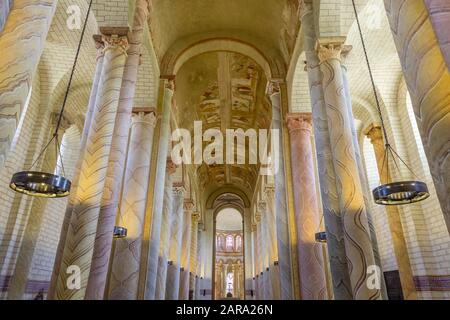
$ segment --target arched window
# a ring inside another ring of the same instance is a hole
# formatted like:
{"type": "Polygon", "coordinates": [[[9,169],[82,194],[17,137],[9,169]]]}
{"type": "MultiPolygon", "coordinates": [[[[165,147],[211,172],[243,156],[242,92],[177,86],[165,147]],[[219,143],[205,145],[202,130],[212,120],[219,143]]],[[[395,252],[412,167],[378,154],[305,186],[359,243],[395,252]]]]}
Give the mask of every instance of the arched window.
{"type": "Polygon", "coordinates": [[[242,249],[242,238],[239,234],[237,237],[236,235],[236,252],[240,252],[242,249]]]}
{"type": "Polygon", "coordinates": [[[228,294],[232,294],[233,292],[234,284],[233,286],[234,280],[234,276],[232,272],[231,272],[227,274],[226,281],[226,293],[228,294]]]}
{"type": "Polygon", "coordinates": [[[234,240],[232,235],[227,235],[226,240],[226,251],[233,251],[234,244],[234,240]]]}

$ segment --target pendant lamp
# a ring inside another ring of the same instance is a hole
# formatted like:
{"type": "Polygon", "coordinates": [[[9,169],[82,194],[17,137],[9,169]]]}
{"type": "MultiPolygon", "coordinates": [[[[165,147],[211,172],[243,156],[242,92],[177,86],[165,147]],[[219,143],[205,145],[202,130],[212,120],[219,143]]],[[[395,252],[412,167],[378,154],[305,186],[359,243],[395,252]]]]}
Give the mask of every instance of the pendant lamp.
{"type": "Polygon", "coordinates": [[[59,146],[60,142],[58,134],[71,85],[73,77],[85,32],[93,0],[91,0],[88,9],[74,61],[69,80],[60,112],[58,116],[57,124],[54,132],[50,140],[41,151],[29,170],[15,173],[12,177],[10,184],[10,188],[17,192],[32,196],[40,197],[55,198],[69,196],[71,184],[70,180],[64,177],[65,173],[63,162],[59,146]],[[44,156],[45,152],[52,142],[55,143],[56,158],[60,157],[62,171],[63,175],[41,172],[32,170],[38,160],[44,156]]]}
{"type": "Polygon", "coordinates": [[[384,121],[376,88],[372,72],[365,43],[357,10],[354,0],[352,0],[353,7],[361,41],[368,69],[377,108],[381,124],[385,145],[385,150],[383,162],[380,172],[380,177],[386,176],[386,181],[383,181],[381,185],[373,190],[373,195],[375,203],[381,205],[399,205],[415,203],[425,200],[430,196],[427,185],[421,181],[393,181],[390,172],[390,162],[392,162],[400,174],[399,164],[402,164],[417,178],[413,171],[393,148],[389,141],[384,121]]]}

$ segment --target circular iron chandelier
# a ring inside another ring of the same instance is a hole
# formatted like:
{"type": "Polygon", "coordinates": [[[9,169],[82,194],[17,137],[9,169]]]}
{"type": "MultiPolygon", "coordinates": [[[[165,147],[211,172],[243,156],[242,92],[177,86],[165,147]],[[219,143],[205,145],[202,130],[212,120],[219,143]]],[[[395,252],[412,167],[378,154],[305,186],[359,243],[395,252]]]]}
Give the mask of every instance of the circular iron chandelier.
{"type": "Polygon", "coordinates": [[[392,181],[389,165],[392,162],[400,174],[399,162],[401,163],[411,172],[413,176],[417,178],[413,171],[393,148],[389,141],[385,125],[371,67],[369,60],[367,51],[356,6],[354,0],[352,0],[353,7],[361,41],[369,73],[378,113],[381,123],[382,130],[385,143],[385,150],[383,162],[380,174],[381,185],[374,189],[372,193],[376,204],[383,205],[400,205],[416,203],[427,199],[430,195],[427,185],[421,181],[392,181]]]}
{"type": "Polygon", "coordinates": [[[59,146],[60,142],[58,134],[69,93],[74,73],[77,63],[88,20],[92,5],[93,0],[91,0],[89,4],[81,35],[67,87],[62,106],[58,118],[56,127],[52,137],[39,154],[32,164],[30,169],[25,171],[15,173],[12,177],[9,185],[11,189],[17,192],[31,196],[51,198],[55,198],[68,196],[70,192],[71,183],[69,179],[65,178],[65,172],[63,163],[63,159],[59,146]],[[61,163],[61,167],[63,175],[59,175],[59,173],[51,173],[35,171],[32,170],[40,158],[42,158],[45,152],[53,141],[55,144],[56,159],[60,159],[61,163]]]}
{"type": "Polygon", "coordinates": [[[113,235],[114,238],[125,238],[127,235],[127,229],[124,227],[119,226],[115,226],[114,228],[113,235]]]}

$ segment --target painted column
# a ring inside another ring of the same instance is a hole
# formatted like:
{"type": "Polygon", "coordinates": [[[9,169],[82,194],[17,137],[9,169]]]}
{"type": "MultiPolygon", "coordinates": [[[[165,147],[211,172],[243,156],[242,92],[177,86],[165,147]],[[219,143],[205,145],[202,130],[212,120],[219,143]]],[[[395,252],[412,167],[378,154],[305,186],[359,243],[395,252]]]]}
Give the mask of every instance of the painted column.
{"type": "Polygon", "coordinates": [[[298,252],[301,294],[302,300],[327,300],[327,293],[325,271],[321,245],[315,241],[315,235],[320,229],[320,215],[319,215],[314,168],[311,139],[312,129],[312,119],[311,114],[290,114],[287,119],[290,137],[291,149],[291,157],[293,165],[292,169],[293,181],[295,195],[294,199],[296,215],[297,237],[297,244],[298,252]]]}
{"type": "Polygon", "coordinates": [[[192,238],[192,224],[194,217],[192,210],[194,206],[193,202],[189,202],[185,202],[185,207],[183,221],[183,225],[181,247],[181,256],[180,263],[181,269],[180,273],[179,300],[188,300],[189,296],[189,279],[191,246],[192,238]]]}
{"type": "Polygon", "coordinates": [[[38,65],[44,46],[47,35],[57,4],[57,0],[15,0],[11,8],[3,29],[0,33],[0,48],[2,48],[2,57],[0,61],[0,96],[0,168],[2,168],[8,153],[20,119],[21,114],[24,110],[31,86],[33,77],[38,65]]]}
{"type": "Polygon", "coordinates": [[[284,152],[282,134],[282,123],[281,100],[280,83],[271,80],[268,85],[267,92],[272,105],[272,129],[278,131],[278,139],[274,143],[279,145],[278,152],[275,151],[274,160],[275,158],[275,174],[274,178],[275,186],[275,203],[277,240],[278,254],[278,260],[280,284],[280,296],[282,300],[290,300],[294,298],[293,294],[292,271],[288,220],[288,212],[286,195],[284,156],[284,152]]]}
{"type": "MultiPolygon", "coordinates": [[[[35,197],[33,200],[24,233],[17,259],[8,290],[8,299],[13,300],[18,300],[22,299],[25,293],[28,279],[31,268],[36,246],[42,226],[43,219],[47,208],[48,199],[35,197]]],[[[41,167],[41,171],[46,172],[56,172],[58,168],[57,163],[55,145],[53,142],[46,151],[45,158],[41,167]]],[[[52,112],[50,122],[51,124],[45,141],[49,141],[52,137],[55,131],[59,115],[52,112]]],[[[58,138],[60,148],[64,132],[72,125],[63,117],[59,127],[58,138]]]]}
{"type": "MultiPolygon", "coordinates": [[[[403,294],[405,300],[417,300],[417,294],[406,242],[401,221],[400,213],[397,207],[393,206],[385,206],[387,216],[398,267],[403,294]]],[[[385,145],[382,133],[381,127],[377,126],[372,126],[366,133],[374,148],[380,180],[382,184],[387,183],[388,175],[386,168],[383,170],[384,157],[385,153],[385,145]]]]}
{"type": "Polygon", "coordinates": [[[57,249],[51,281],[48,293],[47,295],[48,299],[55,299],[56,286],[60,271],[64,249],[72,212],[76,199],[76,191],[78,187],[78,182],[80,178],[80,171],[86,149],[86,145],[93,118],[94,112],[98,98],[102,94],[99,90],[99,84],[103,82],[103,72],[102,74],[104,57],[104,43],[101,39],[101,36],[94,36],[95,45],[97,49],[96,66],[91,90],[81,138],[80,147],[80,156],[76,164],[74,174],[74,178],[72,179],[71,192],[69,196],[68,203],[65,213],[61,229],[60,238],[57,249]]]}
{"type": "MultiPolygon", "coordinates": [[[[81,168],[75,202],[71,216],[71,222],[69,226],[62,262],[62,271],[66,271],[68,266],[76,266],[80,268],[81,274],[81,286],[80,290],[68,288],[66,281],[69,275],[65,272],[60,272],[57,287],[56,298],[61,299],[84,299],[89,274],[95,237],[98,222],[102,193],[104,186],[108,164],[108,160],[111,148],[112,137],[119,101],[119,96],[122,80],[128,44],[126,37],[116,34],[102,36],[105,43],[105,54],[102,73],[103,77],[100,90],[101,94],[98,99],[91,128],[86,145],[86,150],[81,168]]],[[[114,28],[111,32],[117,32],[114,28]]]]}
{"type": "Polygon", "coordinates": [[[164,196],[162,218],[160,228],[159,254],[158,261],[157,278],[155,296],[155,300],[164,300],[166,293],[166,286],[167,272],[169,260],[170,241],[171,231],[172,215],[175,209],[173,184],[171,175],[176,172],[176,166],[171,160],[167,160],[167,167],[166,180],[164,188],[164,196]]]}
{"type": "Polygon", "coordinates": [[[367,281],[369,276],[367,268],[376,264],[374,257],[363,194],[354,149],[350,121],[348,115],[341,64],[341,58],[342,42],[324,39],[318,42],[318,51],[320,62],[320,68],[323,74],[322,82],[324,93],[330,138],[340,209],[342,217],[346,255],[350,266],[349,270],[352,289],[354,299],[365,300],[380,299],[380,289],[369,288],[367,281]]]}
{"type": "Polygon", "coordinates": [[[148,181],[150,170],[150,164],[152,152],[152,145],[154,130],[156,122],[156,117],[154,112],[145,112],[138,108],[137,113],[133,113],[131,121],[130,138],[124,183],[120,214],[118,218],[118,225],[127,228],[127,237],[116,240],[114,250],[110,275],[108,299],[119,300],[137,300],[142,240],[143,232],[148,181]]]}
{"type": "Polygon", "coordinates": [[[270,264],[270,238],[268,222],[267,204],[263,201],[258,201],[258,207],[259,213],[261,217],[261,246],[262,250],[261,251],[262,264],[263,278],[262,283],[263,281],[264,290],[263,294],[264,300],[273,300],[272,288],[272,284],[270,274],[271,265],[270,264]]]}
{"type": "MultiPolygon", "coordinates": [[[[170,120],[172,103],[172,99],[174,91],[174,80],[164,81],[163,85],[160,89],[160,99],[159,103],[162,103],[162,117],[160,123],[160,129],[155,181],[153,189],[153,203],[150,232],[150,246],[148,250],[148,254],[146,266],[146,271],[144,269],[145,281],[144,300],[150,300],[156,299],[157,272],[160,261],[160,243],[164,204],[168,210],[167,205],[164,201],[165,195],[168,195],[168,191],[163,184],[166,180],[166,167],[170,134],[170,120]]],[[[169,168],[170,171],[175,168],[169,168]]],[[[165,278],[164,283],[165,286],[165,278]]]]}
{"type": "Polygon", "coordinates": [[[197,263],[198,233],[198,225],[200,214],[198,213],[192,215],[191,239],[191,243],[189,268],[190,272],[189,291],[189,295],[194,299],[196,275],[197,275],[197,263]]]}
{"type": "Polygon", "coordinates": [[[347,300],[352,299],[352,294],[345,250],[344,238],[344,234],[342,226],[342,218],[339,205],[336,183],[336,178],[333,165],[329,131],[326,113],[326,109],[322,84],[322,74],[320,70],[318,57],[315,49],[316,37],[313,11],[311,3],[300,1],[300,12],[302,23],[302,28],[305,41],[306,60],[312,108],[313,125],[319,175],[321,196],[327,236],[327,246],[329,254],[330,268],[332,279],[334,298],[337,300],[347,300]]]}
{"type": "Polygon", "coordinates": [[[185,193],[184,187],[176,187],[174,190],[174,199],[173,197],[174,206],[172,212],[170,232],[170,245],[168,258],[171,263],[168,267],[166,282],[166,300],[178,300],[180,280],[181,258],[182,235],[184,220],[184,211],[192,211],[192,204],[185,205],[184,197],[185,193]]]}
{"type": "MultiPolygon", "coordinates": [[[[125,170],[126,152],[137,79],[139,66],[144,27],[149,13],[147,0],[137,0],[134,16],[133,27],[132,31],[128,33],[129,46],[120,93],[119,104],[115,122],[110,155],[102,199],[95,242],[93,255],[85,299],[103,299],[108,275],[113,239],[111,235],[113,232],[118,210],[122,187],[123,176],[125,170]]],[[[151,141],[149,144],[151,149],[151,141]]]]}
{"type": "Polygon", "coordinates": [[[449,144],[450,138],[450,96],[447,91],[450,86],[449,60],[450,54],[450,47],[448,43],[448,1],[425,0],[411,1],[391,1],[385,0],[386,11],[402,66],[405,78],[411,98],[414,111],[436,190],[447,225],[450,232],[450,169],[449,144]]]}
{"type": "Polygon", "coordinates": [[[269,252],[269,270],[272,288],[272,298],[275,300],[281,300],[280,291],[280,286],[279,269],[278,258],[277,237],[276,226],[275,197],[275,190],[273,186],[266,185],[264,191],[266,202],[267,224],[268,228],[269,238],[267,249],[269,252]]]}

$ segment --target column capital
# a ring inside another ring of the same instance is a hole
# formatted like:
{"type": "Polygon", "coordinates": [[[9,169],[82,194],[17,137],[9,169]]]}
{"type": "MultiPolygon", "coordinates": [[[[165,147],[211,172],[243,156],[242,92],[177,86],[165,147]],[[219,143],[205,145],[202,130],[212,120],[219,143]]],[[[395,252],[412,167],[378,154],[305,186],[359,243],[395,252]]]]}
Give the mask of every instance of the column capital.
{"type": "MultiPolygon", "coordinates": [[[[184,194],[186,190],[185,190],[184,186],[173,186],[172,189],[173,194],[176,196],[181,196],[179,197],[183,196],[184,198],[184,194]]],[[[184,201],[183,203],[183,209],[184,207],[184,201]]]]}
{"type": "Polygon", "coordinates": [[[111,49],[119,49],[126,53],[129,47],[128,37],[129,29],[128,27],[100,27],[101,36],[105,46],[104,51],[111,49]]]}
{"type": "Polygon", "coordinates": [[[133,125],[137,123],[140,123],[149,124],[153,129],[156,125],[156,120],[157,120],[156,116],[156,112],[154,108],[133,108],[133,112],[131,118],[131,124],[133,125]]]}
{"type": "Polygon", "coordinates": [[[169,158],[167,159],[166,168],[166,173],[170,175],[174,174],[177,168],[177,165],[172,161],[173,160],[169,158]]]}
{"type": "MultiPolygon", "coordinates": [[[[67,118],[63,115],[61,119],[60,126],[60,134],[62,131],[62,133],[66,131],[72,124],[67,118]]],[[[51,117],[51,121],[50,121],[52,128],[52,130],[56,129],[56,127],[58,123],[59,117],[59,113],[53,112],[50,117],[51,117]]]]}
{"type": "Polygon", "coordinates": [[[273,197],[275,192],[275,187],[271,185],[266,185],[264,189],[264,194],[265,192],[266,197],[273,197]]]}
{"type": "Polygon", "coordinates": [[[372,144],[379,143],[381,142],[382,143],[384,142],[382,130],[380,125],[372,123],[365,131],[364,129],[364,134],[370,139],[372,144]]]}
{"type": "Polygon", "coordinates": [[[93,35],[93,38],[95,46],[97,50],[96,60],[104,56],[104,51],[105,45],[102,39],[102,35],[100,35],[96,34],[98,35],[93,35]]]}
{"type": "Polygon", "coordinates": [[[326,38],[321,38],[317,40],[316,45],[316,49],[320,63],[322,63],[329,60],[334,59],[341,61],[341,56],[345,41],[347,37],[328,37],[326,38]]]}
{"type": "Polygon", "coordinates": [[[258,201],[258,210],[260,213],[260,214],[266,211],[267,207],[267,205],[266,201],[258,201]]]}
{"type": "Polygon", "coordinates": [[[266,88],[266,95],[270,96],[281,93],[280,84],[284,81],[276,79],[272,79],[268,81],[266,88]]]}
{"type": "Polygon", "coordinates": [[[310,113],[289,113],[286,120],[288,129],[290,133],[297,131],[302,130],[306,131],[310,133],[312,132],[312,114],[310,113]]]}
{"type": "Polygon", "coordinates": [[[191,216],[192,222],[197,223],[200,219],[200,213],[198,212],[193,212],[191,216]]]}
{"type": "Polygon", "coordinates": [[[184,210],[186,211],[190,211],[190,212],[194,210],[195,206],[195,204],[193,200],[191,199],[185,199],[183,205],[184,210]]]}

